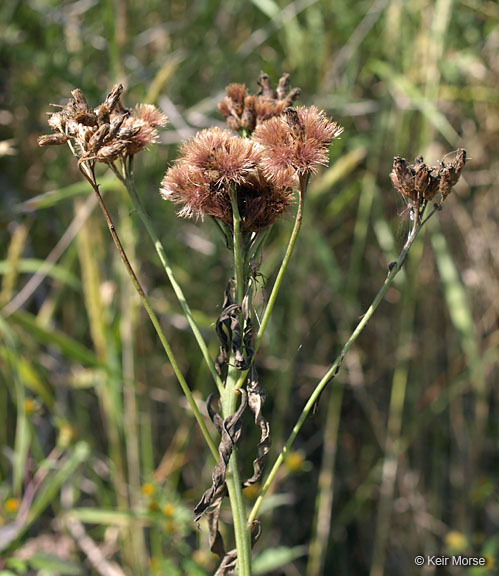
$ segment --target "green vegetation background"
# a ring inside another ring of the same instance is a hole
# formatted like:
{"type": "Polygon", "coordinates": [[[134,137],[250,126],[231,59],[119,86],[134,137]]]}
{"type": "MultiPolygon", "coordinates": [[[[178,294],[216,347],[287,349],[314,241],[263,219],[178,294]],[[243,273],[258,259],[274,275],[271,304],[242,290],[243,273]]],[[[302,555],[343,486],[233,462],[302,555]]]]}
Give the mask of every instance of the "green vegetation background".
{"type": "MultiPolygon", "coordinates": [[[[173,207],[159,198],[158,185],[180,142],[202,128],[222,123],[216,108],[227,83],[238,81],[254,92],[261,69],[275,81],[285,71],[302,91],[301,103],[322,107],[346,128],[332,149],[331,164],[314,179],[306,203],[303,231],[257,363],[268,397],[265,411],[271,423],[274,458],[313,387],[380,286],[408,231],[408,215],[388,180],[394,154],[412,159],[420,153],[433,165],[447,153],[464,146],[470,159],[460,184],[414,248],[403,275],[357,343],[297,443],[262,518],[263,534],[255,549],[257,574],[420,575],[414,556],[458,552],[490,557],[487,570],[455,569],[448,574],[489,574],[498,550],[498,272],[499,6],[494,0],[326,0],[180,1],[167,2],[8,0],[0,4],[0,164],[0,574],[213,574],[217,562],[208,550],[206,526],[194,527],[190,511],[210,481],[212,464],[158,342],[129,285],[100,214],[68,148],[38,149],[36,137],[47,132],[46,113],[79,86],[95,106],[117,80],[125,82],[127,106],[143,100],[159,105],[171,120],[158,145],[137,158],[138,187],[214,355],[217,350],[214,326],[230,271],[230,256],[211,223],[178,221],[173,207]]],[[[117,181],[102,171],[102,191],[199,402],[213,391],[211,380],[150,243],[117,181]]],[[[290,231],[291,216],[275,227],[264,253],[262,295],[265,299],[290,231]]],[[[256,439],[249,417],[243,438],[244,467],[250,472],[256,439]]]]}

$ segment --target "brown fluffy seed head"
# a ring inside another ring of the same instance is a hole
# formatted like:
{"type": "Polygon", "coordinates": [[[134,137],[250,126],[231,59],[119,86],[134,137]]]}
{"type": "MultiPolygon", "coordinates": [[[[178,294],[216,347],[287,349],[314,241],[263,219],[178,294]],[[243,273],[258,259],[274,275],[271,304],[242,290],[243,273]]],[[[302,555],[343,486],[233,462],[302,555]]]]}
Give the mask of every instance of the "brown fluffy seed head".
{"type": "Polygon", "coordinates": [[[56,134],[38,138],[41,146],[71,142],[72,148],[79,159],[91,162],[97,161],[111,163],[118,159],[133,155],[158,140],[157,128],[166,124],[167,118],[153,105],[139,104],[131,111],[125,108],[121,101],[123,86],[117,83],[109,93],[104,102],[94,109],[90,109],[82,92],[78,89],[72,91],[72,99],[56,113],[50,115],[48,122],[56,134]]]}
{"type": "Polygon", "coordinates": [[[185,162],[191,165],[195,170],[199,170],[209,175],[210,179],[218,186],[234,183],[239,184],[244,181],[250,172],[254,170],[259,160],[259,150],[251,140],[235,136],[231,131],[214,128],[200,131],[193,139],[183,144],[181,150],[185,162]]]}
{"type": "Polygon", "coordinates": [[[185,218],[204,218],[204,216],[212,216],[221,220],[227,224],[231,223],[232,215],[230,194],[225,188],[218,186],[210,180],[209,175],[194,167],[183,159],[181,159],[168,169],[162,181],[160,191],[163,198],[181,206],[178,215],[185,218]]]}
{"type": "Polygon", "coordinates": [[[118,133],[118,137],[126,140],[127,144],[126,149],[127,155],[133,155],[147,147],[149,145],[157,142],[159,138],[157,127],[164,126],[167,122],[167,117],[158,110],[155,106],[144,104],[138,104],[132,114],[125,119],[118,133]]]}
{"type": "Polygon", "coordinates": [[[236,191],[243,230],[254,232],[271,225],[292,201],[292,189],[279,187],[267,178],[259,166],[261,148],[249,139],[236,136],[228,130],[214,129],[200,131],[194,138],[181,146],[181,156],[172,167],[167,170],[162,182],[161,195],[166,199],[180,205],[179,216],[202,218],[207,215],[217,218],[231,228],[233,220],[231,194],[236,191]]]}
{"type": "Polygon", "coordinates": [[[289,186],[299,176],[316,171],[318,165],[328,163],[329,154],[329,147],[334,139],[343,132],[343,128],[326,116],[324,112],[318,110],[315,106],[292,109],[287,108],[286,113],[281,116],[272,118],[258,126],[253,135],[253,139],[261,145],[262,149],[261,165],[267,177],[273,180],[278,186],[289,186]]]}

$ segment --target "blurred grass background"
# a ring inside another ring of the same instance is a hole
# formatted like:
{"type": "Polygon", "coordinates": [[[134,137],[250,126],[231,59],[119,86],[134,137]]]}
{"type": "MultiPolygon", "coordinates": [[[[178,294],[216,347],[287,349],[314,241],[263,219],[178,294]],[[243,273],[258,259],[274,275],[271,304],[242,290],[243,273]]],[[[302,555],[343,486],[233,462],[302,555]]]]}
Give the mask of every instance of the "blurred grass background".
{"type": "MultiPolygon", "coordinates": [[[[210,481],[212,464],[152,328],[137,302],[92,195],[67,148],[38,149],[36,137],[46,132],[49,103],[62,104],[77,86],[95,107],[117,80],[126,83],[125,106],[144,100],[159,105],[171,120],[160,144],[136,159],[138,187],[214,356],[217,350],[214,326],[230,270],[230,256],[211,224],[177,221],[173,207],[159,198],[159,183],[180,142],[204,127],[222,123],[216,107],[228,82],[244,82],[253,92],[261,69],[276,81],[284,71],[302,91],[301,103],[319,105],[346,128],[343,137],[333,145],[331,165],[314,179],[307,200],[303,231],[257,362],[268,397],[265,411],[271,423],[275,457],[313,388],[385,278],[388,263],[396,256],[408,229],[407,215],[388,178],[394,154],[412,159],[420,153],[433,165],[448,152],[464,146],[470,159],[458,187],[415,246],[403,274],[352,351],[300,437],[262,516],[263,534],[255,549],[258,573],[292,576],[422,574],[413,564],[415,555],[463,553],[490,557],[487,569],[449,569],[448,574],[496,574],[499,545],[498,441],[499,235],[496,185],[499,171],[499,6],[494,0],[334,0],[173,1],[167,2],[8,0],[0,5],[0,283],[0,574],[212,575],[217,562],[208,551],[207,530],[192,525],[191,510],[210,481]]],[[[117,181],[102,170],[102,190],[126,246],[152,299],[199,403],[213,390],[212,382],[151,245],[117,181]]],[[[290,231],[291,215],[272,230],[261,269],[270,287],[290,231]]],[[[250,473],[256,436],[248,416],[242,447],[245,469],[250,473]]]]}

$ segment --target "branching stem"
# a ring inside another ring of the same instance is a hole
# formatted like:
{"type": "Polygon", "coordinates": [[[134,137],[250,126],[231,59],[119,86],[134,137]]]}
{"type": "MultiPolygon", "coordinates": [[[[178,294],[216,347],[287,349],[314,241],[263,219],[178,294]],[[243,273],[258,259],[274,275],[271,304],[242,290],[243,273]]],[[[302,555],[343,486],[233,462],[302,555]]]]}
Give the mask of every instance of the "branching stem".
{"type": "Polygon", "coordinates": [[[404,263],[409,251],[424,223],[434,214],[433,210],[425,220],[415,215],[414,222],[407,239],[396,261],[390,264],[389,271],[384,283],[380,289],[369,307],[345,344],[334,362],[317,385],[309,398],[288,439],[277,458],[250,513],[248,521],[250,525],[255,520],[264,498],[276,477],[278,471],[298,434],[320,395],[336,372],[343,358],[347,353],[367,324],[384,297],[404,263]]]}
{"type": "Polygon", "coordinates": [[[207,444],[215,460],[218,461],[218,452],[214,442],[208,430],[190,389],[179,367],[173,352],[167,339],[162,329],[158,318],[152,308],[148,298],[126,254],[98,187],[93,170],[93,166],[84,161],[79,163],[79,167],[81,172],[91,185],[95,193],[112,237],[123,263],[143,305],[147,312],[169,360],[183,392],[186,397],[196,419],[207,444]]]}

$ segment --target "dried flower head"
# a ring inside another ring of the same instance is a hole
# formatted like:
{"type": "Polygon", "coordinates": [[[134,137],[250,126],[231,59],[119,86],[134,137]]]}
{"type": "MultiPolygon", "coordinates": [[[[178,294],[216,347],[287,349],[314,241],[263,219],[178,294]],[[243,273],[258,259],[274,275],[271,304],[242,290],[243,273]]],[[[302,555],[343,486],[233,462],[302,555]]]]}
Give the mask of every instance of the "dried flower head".
{"type": "Polygon", "coordinates": [[[394,186],[410,207],[420,213],[429,201],[433,200],[438,191],[441,195],[441,199],[438,205],[441,205],[459,178],[466,161],[466,153],[464,149],[459,149],[453,161],[449,165],[441,161],[437,167],[431,167],[425,164],[421,155],[412,164],[399,156],[394,157],[393,167],[390,177],[394,186]]]}
{"type": "Polygon", "coordinates": [[[280,115],[297,100],[300,94],[300,88],[290,89],[289,74],[284,74],[280,79],[275,92],[272,88],[270,79],[268,75],[261,73],[258,81],[259,89],[256,95],[249,95],[245,84],[231,84],[227,86],[225,99],[217,105],[225,118],[228,126],[235,131],[243,130],[250,133],[260,124],[270,118],[280,115]]]}
{"type": "Polygon", "coordinates": [[[123,85],[117,83],[106,97],[105,101],[94,109],[90,109],[81,90],[77,89],[72,92],[72,98],[57,112],[50,115],[48,122],[56,134],[40,136],[37,143],[41,146],[69,143],[74,154],[82,161],[113,163],[116,159],[133,155],[158,139],[157,127],[166,125],[167,118],[154,105],[138,104],[133,111],[126,109],[121,102],[121,96],[123,92],[123,85]]]}
{"type": "Polygon", "coordinates": [[[181,156],[172,167],[168,169],[162,182],[161,195],[166,199],[181,205],[179,216],[186,217],[196,217],[213,216],[231,227],[233,220],[231,197],[232,191],[236,192],[243,231],[257,231],[274,223],[277,217],[283,213],[292,200],[292,188],[278,187],[266,177],[259,166],[260,158],[260,147],[250,140],[234,135],[228,130],[213,128],[200,132],[191,140],[181,146],[181,156]]]}
{"type": "Polygon", "coordinates": [[[253,135],[253,139],[261,145],[262,149],[261,165],[266,175],[279,186],[288,186],[299,176],[314,172],[318,164],[327,164],[329,147],[333,140],[343,132],[343,128],[327,117],[323,111],[319,111],[314,105],[310,107],[287,108],[284,114],[270,119],[258,126],[253,135]]]}

